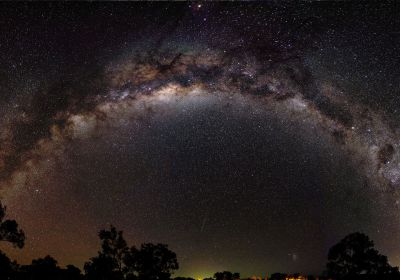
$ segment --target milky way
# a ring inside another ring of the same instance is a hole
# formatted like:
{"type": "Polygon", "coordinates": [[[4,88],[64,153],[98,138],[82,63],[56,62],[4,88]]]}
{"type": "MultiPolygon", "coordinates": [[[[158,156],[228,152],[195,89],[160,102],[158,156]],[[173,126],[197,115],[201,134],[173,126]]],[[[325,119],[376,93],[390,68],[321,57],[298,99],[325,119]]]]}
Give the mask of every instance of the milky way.
{"type": "MultiPolygon", "coordinates": [[[[236,43],[252,37],[230,31],[232,44],[214,43],[210,38],[221,29],[215,28],[204,36],[209,39],[185,41],[180,34],[188,34],[186,28],[178,29],[186,20],[192,26],[212,21],[215,11],[236,11],[234,7],[204,7],[192,3],[178,23],[173,23],[174,33],[148,49],[145,43],[130,43],[119,49],[89,76],[79,74],[75,79],[45,82],[45,86],[34,86],[36,93],[24,90],[3,102],[0,137],[0,186],[2,197],[10,212],[26,230],[28,238],[24,253],[9,250],[14,257],[24,261],[50,252],[64,264],[71,262],[80,265],[97,251],[96,230],[112,222],[123,230],[131,242],[156,241],[168,242],[177,252],[182,265],[181,275],[206,276],[220,269],[242,270],[244,274],[273,272],[269,270],[316,271],[321,270],[327,248],[349,230],[367,231],[395,265],[399,260],[395,239],[386,238],[399,233],[398,213],[400,178],[400,128],[392,112],[383,105],[374,106],[353,94],[354,88],[344,85],[324,67],[320,57],[330,29],[319,31],[320,49],[303,47],[303,42],[272,33],[268,40],[282,40],[286,45],[278,47],[270,43],[236,43]],[[297,234],[307,241],[315,240],[316,245],[308,245],[298,239],[297,234]],[[254,258],[249,264],[242,261],[253,254],[254,258]],[[274,247],[274,240],[278,240],[279,248],[274,247]]],[[[307,42],[310,29],[300,31],[307,42]]],[[[252,15],[254,7],[247,7],[243,12],[252,15]]],[[[307,27],[310,19],[303,19],[306,27],[314,30],[316,26],[307,27]]]]}
{"type": "MultiPolygon", "coordinates": [[[[35,140],[26,150],[19,146],[17,135],[30,129],[41,116],[31,116],[23,111],[13,110],[4,120],[2,138],[2,165],[5,170],[3,174],[7,179],[12,178],[13,182],[8,184],[17,187],[25,184],[26,176],[39,165],[49,156],[62,154],[64,142],[84,138],[94,137],[99,128],[121,122],[143,117],[147,111],[156,110],[152,107],[162,107],[162,103],[169,104],[171,99],[181,99],[187,96],[217,94],[228,103],[239,94],[265,105],[266,110],[274,110],[285,119],[295,118],[321,128],[331,135],[345,150],[354,155],[354,159],[370,180],[373,187],[387,190],[398,187],[400,183],[400,168],[398,147],[399,129],[392,127],[385,121],[380,113],[360,104],[349,101],[342,92],[328,81],[318,81],[317,85],[308,85],[307,74],[297,60],[280,63],[264,63],[250,54],[234,55],[209,50],[205,52],[171,53],[151,54],[151,58],[139,55],[124,59],[123,64],[111,65],[105,75],[108,92],[102,95],[90,96],[82,101],[90,110],[77,109],[77,104],[69,105],[59,111],[47,112],[49,119],[42,120],[48,125],[48,134],[35,140]],[[14,128],[22,127],[19,131],[14,128]]],[[[11,187],[3,187],[6,191],[11,187]]]]}

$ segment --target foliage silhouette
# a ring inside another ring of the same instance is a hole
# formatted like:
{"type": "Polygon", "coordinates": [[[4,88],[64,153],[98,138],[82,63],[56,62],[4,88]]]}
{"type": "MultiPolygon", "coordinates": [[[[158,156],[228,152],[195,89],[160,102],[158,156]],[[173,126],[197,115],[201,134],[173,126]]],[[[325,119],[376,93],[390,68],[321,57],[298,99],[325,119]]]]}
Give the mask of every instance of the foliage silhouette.
{"type": "Polygon", "coordinates": [[[356,232],[348,235],[330,249],[328,254],[327,275],[336,279],[354,279],[362,277],[368,277],[377,276],[381,279],[392,278],[399,278],[399,271],[397,267],[393,267],[389,264],[386,256],[380,254],[374,247],[373,241],[369,239],[369,237],[362,233],[356,232]]]}
{"type": "Polygon", "coordinates": [[[131,276],[135,276],[139,279],[148,280],[166,280],[170,279],[172,272],[180,267],[177,260],[176,254],[170,250],[166,244],[161,244],[143,243],[139,249],[132,247],[129,254],[126,259],[126,264],[128,269],[131,276]]]}
{"type": "Polygon", "coordinates": [[[6,213],[6,206],[3,206],[1,202],[0,203],[0,241],[6,241],[12,243],[14,247],[21,248],[23,248],[25,240],[25,234],[19,227],[16,221],[14,220],[4,220],[6,213]]]}
{"type": "Polygon", "coordinates": [[[240,278],[240,274],[236,272],[234,273],[233,273],[229,271],[225,271],[221,272],[216,272],[214,275],[214,279],[217,280],[239,280],[240,278]]]}
{"type": "MultiPolygon", "coordinates": [[[[143,243],[138,250],[135,246],[129,247],[123,236],[123,232],[118,230],[113,226],[106,230],[101,230],[98,235],[101,241],[101,249],[96,256],[92,258],[84,265],[85,275],[76,267],[68,264],[65,268],[60,268],[56,260],[50,256],[33,260],[30,265],[18,265],[15,261],[11,261],[4,253],[0,251],[0,279],[17,280],[170,280],[172,274],[179,266],[176,255],[173,251],[169,250],[166,244],[143,243]]],[[[386,256],[380,254],[374,247],[374,243],[363,233],[356,232],[348,235],[329,250],[326,274],[331,279],[400,279],[399,269],[390,265],[386,256]]],[[[15,220],[4,220],[7,208],[0,203],[0,240],[10,242],[17,248],[23,248],[25,240],[25,235],[15,220]]],[[[240,280],[240,274],[227,271],[214,273],[212,280],[240,280]]],[[[269,279],[274,280],[285,279],[287,275],[282,273],[273,273],[269,279]]],[[[195,280],[192,278],[177,277],[173,280],[195,280]]]]}
{"type": "Polygon", "coordinates": [[[57,279],[58,277],[59,268],[57,265],[57,261],[53,258],[49,256],[46,256],[46,257],[33,260],[30,266],[25,266],[21,269],[24,271],[28,274],[30,279],[34,279],[40,280],[38,279],[46,280],[57,279]]]}
{"type": "MultiPolygon", "coordinates": [[[[173,278],[173,280],[196,280],[194,278],[190,277],[177,277],[173,278]]],[[[203,280],[205,280],[204,278],[203,280]]]]}
{"type": "Polygon", "coordinates": [[[117,231],[114,226],[110,226],[109,230],[103,230],[98,233],[101,240],[101,251],[98,252],[98,256],[92,258],[84,265],[85,273],[85,278],[89,280],[119,280],[121,279],[166,280],[170,279],[172,272],[179,267],[175,253],[169,250],[167,245],[163,244],[159,244],[145,243],[141,245],[140,250],[133,246],[129,248],[126,241],[124,240],[122,231],[117,231]]]}
{"type": "Polygon", "coordinates": [[[13,267],[10,259],[2,252],[0,252],[0,279],[8,279],[12,276],[13,272],[13,267]]]}
{"type": "Polygon", "coordinates": [[[82,280],[83,277],[79,269],[72,265],[68,265],[66,269],[60,268],[56,260],[50,256],[45,256],[47,257],[37,259],[32,261],[31,265],[24,265],[17,268],[14,274],[15,275],[9,279],[16,280],[82,280]]]}
{"type": "Polygon", "coordinates": [[[60,277],[64,280],[78,280],[83,279],[83,275],[81,274],[81,270],[73,265],[68,265],[67,264],[66,269],[62,270],[62,277],[60,277]]]}
{"type": "Polygon", "coordinates": [[[282,280],[286,279],[287,275],[288,274],[280,273],[273,273],[269,279],[272,280],[282,280]]]}
{"type": "Polygon", "coordinates": [[[113,279],[117,280],[120,279],[124,279],[124,273],[127,269],[125,266],[124,260],[127,256],[129,249],[126,242],[123,237],[123,231],[117,231],[114,226],[110,226],[110,230],[101,230],[98,235],[102,243],[101,246],[101,251],[98,252],[98,256],[91,258],[89,262],[85,263],[84,268],[86,275],[86,279],[101,280],[113,279]]]}
{"type": "MultiPolygon", "coordinates": [[[[111,226],[108,230],[100,230],[99,237],[101,241],[101,250],[98,252],[98,256],[92,258],[84,265],[85,275],[82,275],[80,270],[73,265],[69,265],[65,268],[60,268],[56,260],[50,256],[33,260],[30,265],[23,265],[19,266],[16,262],[12,262],[4,253],[0,252],[0,279],[17,280],[130,280],[137,279],[150,280],[154,279],[161,280],[166,280],[170,279],[172,272],[179,267],[175,253],[168,249],[168,245],[160,244],[145,243],[141,245],[140,249],[133,247],[129,248],[124,238],[122,231],[117,231],[115,227],[111,226]]],[[[10,231],[3,231],[4,235],[2,235],[3,240],[11,242],[17,247],[22,248],[25,237],[22,230],[19,229],[16,222],[10,223],[7,220],[2,223],[8,225],[13,224],[10,231]]],[[[1,221],[3,221],[5,214],[5,208],[0,204],[1,208],[0,215],[1,221]]],[[[5,229],[10,227],[2,227],[5,229]]]]}
{"type": "Polygon", "coordinates": [[[99,256],[92,258],[90,262],[86,263],[84,267],[85,273],[85,278],[89,280],[113,280],[124,279],[123,274],[117,270],[117,266],[115,260],[108,256],[99,253],[99,256]]]}

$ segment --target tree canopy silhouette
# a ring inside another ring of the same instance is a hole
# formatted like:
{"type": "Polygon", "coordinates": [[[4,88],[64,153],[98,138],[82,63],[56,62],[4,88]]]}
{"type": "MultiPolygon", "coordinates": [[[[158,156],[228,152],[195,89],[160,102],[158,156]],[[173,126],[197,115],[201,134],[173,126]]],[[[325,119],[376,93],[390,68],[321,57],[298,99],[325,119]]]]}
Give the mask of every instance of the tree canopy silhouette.
{"type": "Polygon", "coordinates": [[[141,245],[140,249],[133,247],[131,248],[129,256],[126,261],[131,273],[140,279],[149,280],[166,280],[170,279],[172,272],[180,267],[177,260],[176,254],[170,250],[166,244],[159,244],[145,243],[141,245]]]}
{"type": "Polygon", "coordinates": [[[53,258],[51,256],[47,255],[46,257],[33,260],[30,266],[24,266],[23,269],[24,270],[29,274],[29,278],[32,279],[40,279],[47,280],[56,279],[58,278],[59,268],[57,265],[57,261],[53,258]]]}
{"type": "Polygon", "coordinates": [[[273,273],[269,279],[272,280],[285,280],[287,276],[287,274],[283,273],[276,272],[278,273],[273,273]]]}
{"type": "Polygon", "coordinates": [[[33,260],[30,265],[23,265],[15,269],[14,276],[9,278],[11,280],[82,280],[83,276],[78,268],[72,265],[68,265],[65,269],[59,267],[57,261],[52,257],[48,255],[46,257],[33,260]]]}
{"type": "Polygon", "coordinates": [[[179,267],[175,253],[169,250],[167,245],[163,244],[159,244],[145,243],[141,245],[140,250],[133,246],[129,248],[126,241],[124,240],[122,231],[117,231],[115,227],[111,226],[109,230],[103,230],[99,232],[99,237],[102,242],[101,249],[96,257],[91,258],[84,266],[87,280],[117,280],[121,279],[166,280],[170,279],[171,273],[179,267]]]}
{"type": "Polygon", "coordinates": [[[233,273],[229,271],[224,271],[222,272],[216,272],[214,275],[214,279],[217,280],[240,280],[240,273],[234,272],[236,273],[233,273]]]}
{"type": "Polygon", "coordinates": [[[373,241],[369,239],[369,237],[362,233],[356,232],[348,235],[330,249],[328,255],[327,272],[328,276],[338,279],[353,279],[360,275],[381,276],[381,277],[399,275],[399,271],[397,267],[393,267],[389,264],[386,256],[380,254],[374,247],[373,241]]]}
{"type": "Polygon", "coordinates": [[[98,252],[98,256],[91,258],[90,261],[85,264],[84,267],[85,272],[88,279],[99,280],[113,279],[117,280],[120,279],[124,279],[124,273],[127,269],[124,261],[127,256],[129,249],[126,242],[123,237],[123,231],[117,231],[114,226],[110,226],[110,230],[101,230],[98,235],[102,243],[101,246],[101,251],[98,252]]]}
{"type": "Polygon", "coordinates": [[[25,240],[25,233],[19,227],[16,221],[14,220],[4,220],[6,215],[6,206],[3,206],[1,202],[0,203],[0,241],[4,241],[12,243],[14,247],[21,248],[23,248],[25,240]]]}
{"type": "MultiPolygon", "coordinates": [[[[180,277],[182,276],[173,278],[173,280],[196,280],[194,278],[190,277],[180,277]]],[[[203,280],[205,280],[204,278],[203,280]]]]}
{"type": "Polygon", "coordinates": [[[0,250],[0,279],[10,279],[13,273],[13,268],[11,260],[2,252],[0,250]]]}

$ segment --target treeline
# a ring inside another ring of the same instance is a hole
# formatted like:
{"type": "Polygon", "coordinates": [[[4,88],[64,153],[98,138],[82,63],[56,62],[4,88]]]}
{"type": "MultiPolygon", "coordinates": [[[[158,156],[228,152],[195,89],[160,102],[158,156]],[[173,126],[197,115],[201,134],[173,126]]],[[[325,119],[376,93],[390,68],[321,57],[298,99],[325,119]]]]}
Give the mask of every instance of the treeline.
{"type": "Polygon", "coordinates": [[[32,261],[31,265],[20,265],[15,262],[11,262],[9,258],[3,253],[0,253],[0,279],[19,280],[32,280],[47,279],[64,280],[83,279],[80,269],[72,265],[68,265],[65,269],[59,267],[56,260],[49,256],[47,256],[44,258],[40,258],[32,261]]]}
{"type": "MultiPolygon", "coordinates": [[[[101,242],[101,247],[97,255],[84,264],[84,272],[72,265],[68,265],[64,268],[60,267],[55,259],[50,256],[33,260],[30,265],[20,265],[16,262],[9,259],[5,254],[0,251],[0,280],[140,280],[170,280],[173,272],[179,268],[176,254],[164,244],[143,243],[139,248],[133,246],[129,246],[123,237],[123,233],[110,225],[110,229],[101,230],[98,235],[101,242]]],[[[400,279],[399,269],[390,265],[386,256],[379,253],[374,247],[373,241],[365,234],[357,232],[348,235],[330,249],[328,255],[328,260],[324,275],[318,279],[336,279],[340,280],[349,279],[400,279]]],[[[7,241],[17,248],[24,248],[25,234],[19,227],[16,221],[5,219],[6,209],[0,202],[0,241],[7,241]]],[[[213,277],[203,280],[240,280],[240,273],[224,271],[215,273],[213,277]]],[[[299,275],[289,275],[282,273],[275,273],[270,276],[269,280],[302,279],[299,275]]],[[[178,277],[174,280],[195,280],[191,278],[178,277]]],[[[309,280],[316,279],[316,277],[308,276],[309,280]]]]}
{"type": "Polygon", "coordinates": [[[139,249],[134,246],[129,247],[124,239],[121,231],[117,231],[115,227],[111,226],[110,229],[100,231],[99,236],[101,240],[101,249],[96,256],[91,258],[84,266],[84,275],[80,269],[72,265],[68,265],[64,268],[59,267],[57,261],[50,256],[33,260],[30,265],[20,265],[15,262],[10,260],[4,253],[0,253],[0,279],[19,280],[131,280],[136,279],[159,280],[166,280],[170,279],[172,272],[179,268],[175,253],[168,249],[168,245],[162,244],[143,243],[139,249]]]}
{"type": "MultiPolygon", "coordinates": [[[[123,236],[122,231],[118,231],[111,225],[109,229],[101,230],[98,235],[101,242],[101,247],[97,255],[84,264],[84,272],[82,273],[80,269],[72,265],[67,265],[66,268],[61,268],[55,259],[50,256],[33,260],[30,265],[20,265],[16,262],[11,260],[2,252],[0,252],[0,280],[6,279],[9,280],[131,280],[135,279],[158,280],[169,280],[173,271],[178,269],[179,267],[176,255],[173,251],[169,250],[167,245],[161,244],[144,243],[138,249],[134,246],[129,247],[123,236]]],[[[0,202],[0,241],[4,241],[9,242],[17,248],[24,248],[25,235],[14,220],[5,220],[6,208],[0,202]]]]}

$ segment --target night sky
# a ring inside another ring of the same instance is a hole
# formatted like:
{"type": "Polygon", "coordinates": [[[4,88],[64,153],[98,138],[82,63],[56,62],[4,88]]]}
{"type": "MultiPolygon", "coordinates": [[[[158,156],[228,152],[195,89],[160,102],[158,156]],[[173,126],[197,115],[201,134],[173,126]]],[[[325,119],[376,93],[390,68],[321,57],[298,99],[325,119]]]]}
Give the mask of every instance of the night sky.
{"type": "Polygon", "coordinates": [[[10,218],[15,218],[27,236],[25,249],[19,250],[1,243],[1,249],[21,263],[50,254],[63,265],[72,264],[80,267],[100,249],[96,232],[112,224],[122,230],[129,243],[156,242],[167,243],[177,254],[180,268],[175,275],[205,277],[222,270],[239,271],[242,276],[261,275],[278,271],[288,272],[319,273],[324,269],[328,249],[348,233],[359,231],[368,234],[392,265],[400,265],[400,27],[399,6],[394,4],[304,3],[182,3],[0,3],[0,195],[10,218]]]}

